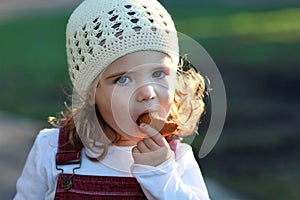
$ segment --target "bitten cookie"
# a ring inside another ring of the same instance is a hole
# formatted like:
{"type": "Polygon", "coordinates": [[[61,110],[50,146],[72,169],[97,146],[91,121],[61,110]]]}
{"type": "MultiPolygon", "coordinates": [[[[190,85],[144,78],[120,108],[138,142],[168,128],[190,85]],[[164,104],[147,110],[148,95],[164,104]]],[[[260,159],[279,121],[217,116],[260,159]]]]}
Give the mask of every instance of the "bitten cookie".
{"type": "Polygon", "coordinates": [[[175,131],[177,130],[178,124],[172,122],[168,122],[163,120],[156,117],[155,117],[149,113],[147,113],[142,115],[138,118],[137,123],[139,126],[141,123],[145,123],[148,124],[153,128],[158,131],[165,137],[171,134],[175,131]]]}

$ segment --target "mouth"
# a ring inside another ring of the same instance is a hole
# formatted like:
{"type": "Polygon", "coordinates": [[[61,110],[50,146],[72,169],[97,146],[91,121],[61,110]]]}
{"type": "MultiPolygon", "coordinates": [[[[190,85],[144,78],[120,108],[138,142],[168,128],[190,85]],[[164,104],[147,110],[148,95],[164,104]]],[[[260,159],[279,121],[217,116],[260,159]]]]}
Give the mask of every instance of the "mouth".
{"type": "Polygon", "coordinates": [[[140,115],[136,122],[138,126],[143,123],[148,124],[153,128],[156,130],[165,137],[169,135],[170,135],[177,130],[178,126],[178,124],[172,122],[168,122],[159,117],[157,112],[150,112],[152,113],[147,112],[140,115]]]}
{"type": "Polygon", "coordinates": [[[158,112],[151,111],[153,112],[147,111],[143,113],[138,117],[138,119],[136,121],[137,125],[140,126],[140,124],[144,123],[149,124],[151,124],[151,121],[155,119],[155,118],[159,118],[158,114],[156,113],[158,112]]]}

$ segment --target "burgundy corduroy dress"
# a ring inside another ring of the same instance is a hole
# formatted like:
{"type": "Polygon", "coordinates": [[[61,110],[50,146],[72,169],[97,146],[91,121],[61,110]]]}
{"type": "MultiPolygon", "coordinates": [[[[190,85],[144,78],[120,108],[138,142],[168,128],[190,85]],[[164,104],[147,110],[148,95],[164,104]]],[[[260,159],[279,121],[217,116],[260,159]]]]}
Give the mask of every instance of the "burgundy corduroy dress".
{"type": "Polygon", "coordinates": [[[142,190],[140,185],[134,177],[124,177],[102,176],[78,175],[74,173],[77,167],[75,167],[72,174],[64,174],[60,167],[63,165],[68,165],[70,164],[78,166],[77,169],[80,168],[81,162],[81,155],[82,145],[76,143],[75,147],[69,143],[68,139],[67,134],[64,133],[64,129],[61,127],[59,134],[59,140],[58,151],[56,155],[56,164],[57,169],[62,171],[58,178],[57,187],[56,189],[55,200],[64,200],[68,199],[77,200],[82,200],[86,199],[90,200],[99,199],[113,199],[132,200],[136,200],[147,199],[145,195],[142,190]]]}

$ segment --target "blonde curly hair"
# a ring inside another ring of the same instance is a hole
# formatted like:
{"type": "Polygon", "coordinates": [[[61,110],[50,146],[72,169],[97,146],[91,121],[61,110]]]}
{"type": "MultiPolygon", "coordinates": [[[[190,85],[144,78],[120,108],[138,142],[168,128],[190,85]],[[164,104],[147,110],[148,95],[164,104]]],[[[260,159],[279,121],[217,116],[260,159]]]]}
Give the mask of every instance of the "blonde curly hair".
{"type": "MultiPolygon", "coordinates": [[[[88,151],[92,153],[93,156],[88,156],[91,158],[101,160],[107,155],[108,147],[111,143],[118,141],[119,137],[117,133],[114,139],[107,137],[103,130],[104,126],[110,128],[108,124],[106,124],[96,106],[91,104],[89,100],[84,101],[82,98],[72,95],[73,101],[75,97],[78,103],[74,104],[74,100],[71,108],[66,103],[66,110],[62,112],[56,117],[49,117],[48,120],[53,126],[65,129],[65,134],[68,134],[69,142],[72,144],[83,144],[88,151]],[[102,133],[99,133],[99,123],[101,128],[102,133]],[[95,119],[95,111],[97,116],[95,119]],[[80,121],[80,123],[76,123],[76,121],[80,121]]],[[[178,124],[178,130],[172,135],[187,136],[197,132],[199,121],[205,110],[204,98],[208,93],[204,77],[198,72],[192,64],[188,61],[186,56],[182,56],[180,59],[177,71],[174,99],[168,119],[178,124]]],[[[92,85],[89,91],[90,94],[94,93],[92,85]]],[[[95,97],[92,95],[86,95],[91,98],[95,97]]]]}

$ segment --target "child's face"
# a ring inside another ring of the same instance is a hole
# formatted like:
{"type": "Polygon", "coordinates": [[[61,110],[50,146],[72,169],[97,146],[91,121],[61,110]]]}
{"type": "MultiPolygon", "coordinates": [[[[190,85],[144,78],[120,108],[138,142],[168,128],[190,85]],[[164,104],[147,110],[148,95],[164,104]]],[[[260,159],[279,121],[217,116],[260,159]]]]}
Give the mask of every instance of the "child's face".
{"type": "Polygon", "coordinates": [[[146,134],[142,132],[136,122],[140,115],[149,112],[157,111],[160,117],[165,118],[167,117],[174,99],[174,85],[176,74],[176,65],[173,64],[169,56],[163,53],[154,51],[141,51],[132,53],[118,59],[108,66],[106,70],[100,75],[100,80],[96,92],[96,105],[106,123],[119,134],[126,137],[131,140],[136,142],[144,138],[146,134]]]}

